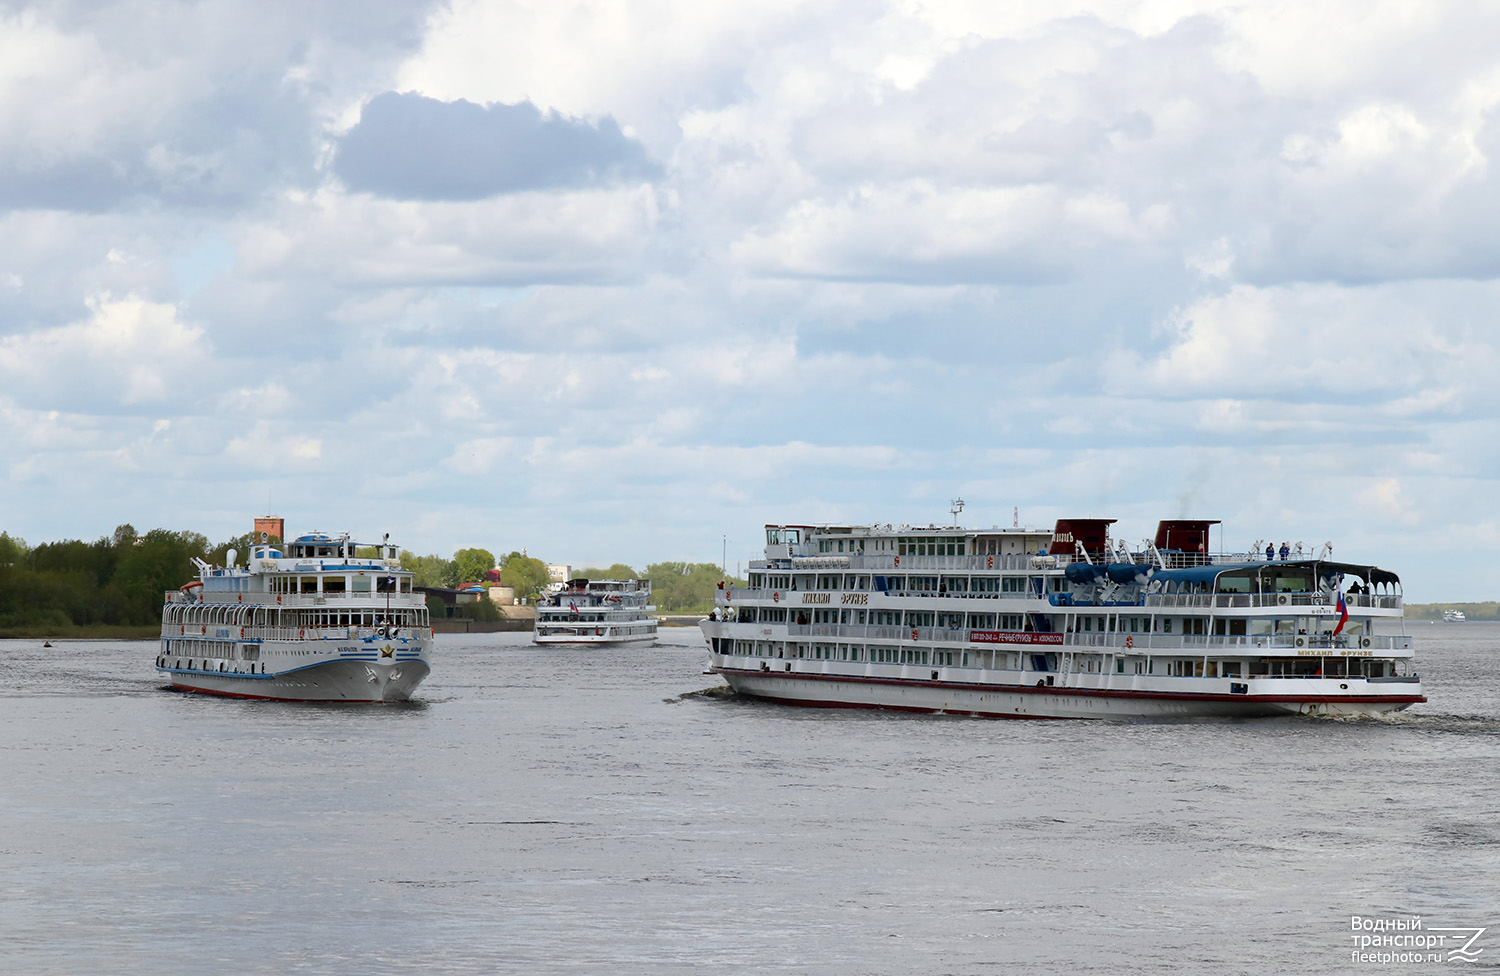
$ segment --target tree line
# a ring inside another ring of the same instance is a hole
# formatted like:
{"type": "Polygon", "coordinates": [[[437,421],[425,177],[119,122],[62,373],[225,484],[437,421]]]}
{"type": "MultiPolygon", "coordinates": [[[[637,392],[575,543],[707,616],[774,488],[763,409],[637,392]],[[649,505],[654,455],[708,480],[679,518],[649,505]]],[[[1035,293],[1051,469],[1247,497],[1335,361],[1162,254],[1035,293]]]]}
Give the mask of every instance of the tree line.
{"type": "MultiPolygon", "coordinates": [[[[224,566],[229,549],[235,549],[241,565],[257,540],[253,531],[213,544],[203,534],[157,528],[140,535],[131,524],[121,524],[114,532],[91,542],[67,540],[30,546],[22,539],[0,531],[0,631],[57,632],[88,626],[150,626],[160,623],[164,593],[197,578],[195,556],[213,565],[224,566]]],[[[512,587],[518,598],[531,603],[551,582],[545,562],[517,551],[498,558],[484,548],[462,548],[450,558],[401,552],[402,567],[413,572],[416,586],[456,587],[476,582],[512,587]]],[[[662,562],[648,565],[643,573],[625,564],[576,571],[574,577],[593,579],[650,579],[657,608],[666,613],[708,612],[722,577],[719,567],[710,563],[662,562]]],[[[743,588],[744,580],[730,579],[726,584],[743,588]]]]}
{"type": "MultiPolygon", "coordinates": [[[[532,603],[552,583],[546,563],[518,551],[498,559],[484,548],[459,549],[449,560],[437,555],[420,556],[409,552],[402,552],[402,566],[414,573],[415,585],[455,588],[475,583],[487,582],[513,589],[518,602],[532,603]]],[[[575,579],[647,579],[651,581],[653,601],[660,611],[668,613],[706,612],[712,607],[715,592],[721,581],[731,586],[745,587],[745,580],[724,578],[718,565],[709,563],[661,562],[649,564],[643,573],[626,564],[617,563],[605,568],[588,568],[572,572],[575,579]]]]}
{"type": "Polygon", "coordinates": [[[0,629],[56,629],[93,626],[145,626],[160,623],[164,592],[179,587],[197,576],[193,556],[222,563],[229,547],[248,552],[251,532],[213,546],[203,534],[154,528],[141,536],[129,523],[118,526],[111,535],[89,542],[68,540],[31,546],[21,539],[0,531],[0,629]]]}

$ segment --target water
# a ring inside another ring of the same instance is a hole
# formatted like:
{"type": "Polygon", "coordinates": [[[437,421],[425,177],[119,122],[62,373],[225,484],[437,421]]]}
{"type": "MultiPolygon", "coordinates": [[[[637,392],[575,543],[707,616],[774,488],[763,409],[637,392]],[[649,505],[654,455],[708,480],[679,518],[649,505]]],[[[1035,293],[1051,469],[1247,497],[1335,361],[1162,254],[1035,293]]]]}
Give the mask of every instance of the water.
{"type": "Polygon", "coordinates": [[[439,637],[432,674],[411,706],[315,706],[221,700],[166,692],[152,670],[153,643],[0,641],[6,688],[0,698],[0,971],[20,973],[648,973],[986,974],[1021,968],[1037,973],[1383,972],[1430,968],[1351,962],[1350,916],[1422,917],[1427,925],[1488,926],[1480,970],[1500,961],[1500,801],[1493,786],[1500,752],[1500,625],[1415,625],[1428,703],[1393,719],[1161,722],[1015,722],[792,708],[714,694],[696,629],[664,629],[660,647],[581,650],[531,647],[528,634],[439,637]]]}

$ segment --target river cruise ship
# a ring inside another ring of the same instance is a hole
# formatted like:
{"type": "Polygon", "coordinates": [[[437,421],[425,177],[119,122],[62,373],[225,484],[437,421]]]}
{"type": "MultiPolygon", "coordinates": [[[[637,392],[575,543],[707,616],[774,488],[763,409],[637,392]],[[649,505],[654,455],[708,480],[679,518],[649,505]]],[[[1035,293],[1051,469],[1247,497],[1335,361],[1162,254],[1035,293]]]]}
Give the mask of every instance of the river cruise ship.
{"type": "Polygon", "coordinates": [[[1108,537],[1113,519],[1063,519],[1052,530],[871,525],[767,525],[765,559],[751,562],[747,589],[722,589],[711,617],[700,625],[709,645],[710,665],[738,693],[810,706],[883,708],[997,717],[1096,718],[1195,716],[1353,715],[1394,711],[1425,701],[1404,626],[1398,575],[1367,563],[1334,560],[1327,544],[1314,554],[1283,544],[1236,555],[1210,551],[1213,520],[1168,520],[1135,550],[1108,537]]]}
{"type": "Polygon", "coordinates": [[[412,574],[400,568],[397,548],[384,541],[377,545],[358,545],[349,536],[311,533],[284,545],[270,540],[254,546],[245,565],[236,565],[237,553],[232,549],[223,568],[198,560],[199,579],[166,594],[157,667],[176,689],[240,698],[332,702],[406,701],[429,672],[432,632],[424,599],[412,590],[412,574]]]}
{"type": "Polygon", "coordinates": [[[656,639],[658,623],[654,615],[655,607],[650,605],[651,585],[648,579],[612,580],[590,580],[581,578],[569,581],[558,591],[543,598],[537,607],[535,641],[539,644],[594,644],[652,642],[656,639]]]}

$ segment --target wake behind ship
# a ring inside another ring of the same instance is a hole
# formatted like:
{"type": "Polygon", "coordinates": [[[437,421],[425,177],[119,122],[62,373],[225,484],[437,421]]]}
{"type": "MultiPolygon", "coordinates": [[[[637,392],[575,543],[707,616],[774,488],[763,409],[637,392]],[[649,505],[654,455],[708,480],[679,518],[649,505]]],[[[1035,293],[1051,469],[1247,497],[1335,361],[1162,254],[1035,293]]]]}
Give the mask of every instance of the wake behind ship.
{"type": "Polygon", "coordinates": [[[1064,519],[1053,530],[872,525],[767,526],[766,559],[750,563],[749,588],[720,590],[712,616],[700,625],[709,643],[710,667],[740,693],[802,705],[887,708],[998,717],[1099,718],[1173,716],[1355,715],[1399,710],[1424,701],[1403,619],[1400,581],[1396,574],[1369,564],[1332,560],[1328,545],[1316,556],[1273,546],[1238,555],[1209,552],[1211,520],[1169,520],[1136,552],[1107,536],[1112,519],[1064,519]]]}
{"type": "Polygon", "coordinates": [[[400,568],[397,547],[387,544],[360,546],[349,535],[306,534],[284,546],[266,541],[254,546],[245,566],[237,566],[233,549],[222,569],[198,560],[199,579],[166,594],[157,670],[169,676],[174,689],[233,697],[280,700],[374,702],[407,700],[429,672],[432,632],[424,599],[412,590],[412,574],[400,568]]]}

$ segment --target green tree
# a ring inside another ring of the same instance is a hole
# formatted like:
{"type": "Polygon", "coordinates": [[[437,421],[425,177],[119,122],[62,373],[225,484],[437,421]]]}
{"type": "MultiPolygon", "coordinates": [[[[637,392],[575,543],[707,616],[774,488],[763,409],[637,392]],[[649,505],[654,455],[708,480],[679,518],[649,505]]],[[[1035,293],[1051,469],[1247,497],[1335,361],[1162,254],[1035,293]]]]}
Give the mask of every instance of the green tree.
{"type": "Polygon", "coordinates": [[[109,623],[146,624],[160,619],[163,596],[166,591],[179,588],[197,575],[192,559],[206,554],[209,548],[207,538],[197,533],[153,529],[121,556],[117,570],[106,589],[122,598],[123,619],[109,623]]]}
{"type": "Polygon", "coordinates": [[[479,600],[460,604],[455,609],[454,615],[480,621],[492,621],[502,619],[504,615],[485,593],[479,600]]]}
{"type": "Polygon", "coordinates": [[[645,576],[651,580],[653,603],[663,612],[705,612],[712,607],[715,593],[721,580],[731,586],[742,587],[746,585],[743,581],[722,576],[719,565],[708,563],[665,562],[648,565],[645,576]]]}
{"type": "Polygon", "coordinates": [[[518,552],[512,552],[501,561],[500,585],[513,588],[518,601],[531,602],[551,581],[546,565],[541,561],[518,552]]]}
{"type": "Polygon", "coordinates": [[[457,586],[475,582],[485,582],[484,575],[496,567],[496,560],[493,554],[483,548],[465,548],[455,552],[453,556],[457,586]]]}
{"type": "Polygon", "coordinates": [[[18,537],[13,537],[4,532],[0,532],[0,566],[17,566],[22,565],[26,558],[29,550],[24,541],[18,537]]]}
{"type": "Polygon", "coordinates": [[[247,566],[252,546],[259,544],[259,537],[252,531],[234,537],[213,547],[204,557],[206,561],[215,566],[222,566],[226,564],[228,551],[233,548],[236,553],[236,565],[242,568],[247,566]]]}
{"type": "Polygon", "coordinates": [[[424,587],[454,587],[457,575],[456,566],[453,561],[437,555],[419,556],[404,549],[400,555],[401,568],[414,573],[414,585],[424,587]]]}
{"type": "Polygon", "coordinates": [[[591,568],[573,572],[575,577],[592,580],[609,579],[633,579],[642,578],[632,567],[622,564],[616,563],[605,569],[591,568]]]}
{"type": "MultiPolygon", "coordinates": [[[[4,546],[0,559],[0,626],[40,629],[100,623],[111,624],[149,625],[160,620],[164,592],[181,586],[197,574],[191,558],[208,554],[207,539],[199,534],[156,529],[142,537],[127,523],[92,543],[70,540],[40,545],[17,561],[14,550],[4,546]],[[26,565],[7,565],[4,556],[10,556],[12,562],[26,565]]],[[[16,549],[24,549],[19,540],[10,540],[16,549]]]]}

